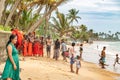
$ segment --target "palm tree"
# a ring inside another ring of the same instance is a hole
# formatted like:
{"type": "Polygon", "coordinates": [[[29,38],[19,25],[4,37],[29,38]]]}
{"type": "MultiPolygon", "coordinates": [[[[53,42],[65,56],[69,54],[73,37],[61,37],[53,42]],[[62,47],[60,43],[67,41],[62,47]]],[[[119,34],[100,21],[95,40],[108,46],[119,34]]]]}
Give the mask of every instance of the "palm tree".
{"type": "Polygon", "coordinates": [[[2,13],[4,9],[5,6],[4,5],[6,0],[0,0],[0,9],[1,7],[0,14],[0,23],[1,21],[2,13]]]}
{"type": "Polygon", "coordinates": [[[86,25],[83,25],[83,24],[79,27],[81,30],[81,37],[80,37],[82,41],[88,41],[89,37],[89,32],[88,34],[86,25]]]}
{"type": "Polygon", "coordinates": [[[16,0],[14,5],[13,5],[9,15],[6,22],[4,26],[7,26],[9,22],[10,21],[12,16],[14,13],[14,12],[16,9],[18,5],[21,0],[16,0]]]}
{"type": "Polygon", "coordinates": [[[89,34],[86,32],[81,32],[81,37],[80,37],[82,41],[88,41],[89,39],[89,34]]]}
{"type": "Polygon", "coordinates": [[[119,41],[120,39],[120,32],[116,32],[116,34],[118,35],[119,41]]]}
{"type": "Polygon", "coordinates": [[[118,34],[116,32],[115,34],[115,39],[118,40],[119,40],[118,34]]]}
{"type": "Polygon", "coordinates": [[[73,23],[75,20],[78,24],[78,19],[81,19],[81,17],[77,16],[79,12],[79,10],[74,9],[70,9],[68,14],[66,15],[68,15],[68,19],[70,19],[70,22],[68,23],[73,23]]]}
{"type": "Polygon", "coordinates": [[[6,0],[4,5],[4,9],[2,13],[2,17],[0,18],[1,20],[1,24],[5,24],[7,18],[10,12],[11,8],[14,3],[14,0],[6,0]],[[9,7],[9,11],[8,9],[9,7]]]}
{"type": "Polygon", "coordinates": [[[31,26],[27,32],[28,33],[34,31],[38,26],[39,28],[39,26],[43,21],[46,17],[47,16],[49,16],[53,10],[55,10],[59,5],[65,1],[67,0],[60,0],[56,2],[55,2],[51,9],[40,18],[35,24],[31,26]]]}
{"type": "Polygon", "coordinates": [[[111,31],[109,31],[108,32],[111,36],[111,31]]]}
{"type": "Polygon", "coordinates": [[[93,36],[93,29],[90,29],[88,32],[90,37],[92,38],[93,36]]]}
{"type": "Polygon", "coordinates": [[[93,42],[94,35],[93,30],[94,29],[90,29],[88,32],[89,36],[89,42],[93,42]]]}
{"type": "Polygon", "coordinates": [[[60,38],[61,37],[67,33],[72,31],[75,30],[71,27],[70,26],[67,18],[64,14],[57,11],[57,13],[56,11],[57,17],[58,18],[57,20],[54,16],[52,19],[53,19],[52,27],[53,26],[56,32],[59,33],[60,38]]]}
{"type": "MultiPolygon", "coordinates": [[[[6,0],[6,6],[7,6],[11,7],[9,5],[12,5],[12,8],[10,10],[10,12],[7,18],[5,24],[4,22],[4,26],[10,25],[9,24],[10,21],[13,22],[15,23],[13,24],[16,28],[19,24],[19,19],[21,15],[24,10],[28,10],[29,11],[30,10],[28,4],[29,6],[29,4],[34,2],[34,0],[14,0],[16,1],[12,0],[6,0]],[[12,20],[12,19],[14,15],[15,18],[12,20]],[[11,3],[12,3],[13,4],[11,4],[11,3]],[[15,21],[16,22],[14,22],[14,21],[15,21]]],[[[36,5],[35,3],[34,5],[36,5]]],[[[31,7],[30,6],[30,8],[31,8],[31,7]]],[[[5,14],[5,13],[4,12],[4,14],[5,14]]]]}
{"type": "Polygon", "coordinates": [[[36,31],[36,33],[40,35],[44,35],[44,30],[45,20],[39,27],[36,31]]]}
{"type": "Polygon", "coordinates": [[[99,39],[99,34],[98,33],[94,33],[94,37],[96,41],[97,40],[99,39]]]}
{"type": "Polygon", "coordinates": [[[39,15],[38,14],[34,14],[32,17],[32,10],[26,11],[25,9],[22,13],[21,17],[19,21],[20,25],[20,29],[22,30],[23,28],[26,32],[29,28],[29,26],[30,26],[38,19],[39,15]]]}
{"type": "Polygon", "coordinates": [[[87,31],[87,27],[86,26],[82,24],[80,27],[81,31],[86,32],[87,31]]]}
{"type": "Polygon", "coordinates": [[[72,32],[71,37],[72,38],[76,41],[80,39],[81,35],[81,32],[80,31],[76,31],[76,30],[72,32]]]}

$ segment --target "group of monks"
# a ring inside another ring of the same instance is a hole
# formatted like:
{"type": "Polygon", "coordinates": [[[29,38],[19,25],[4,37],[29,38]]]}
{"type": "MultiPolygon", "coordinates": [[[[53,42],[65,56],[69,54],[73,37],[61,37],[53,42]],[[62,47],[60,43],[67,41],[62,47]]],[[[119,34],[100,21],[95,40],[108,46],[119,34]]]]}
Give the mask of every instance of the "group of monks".
{"type": "Polygon", "coordinates": [[[22,32],[17,29],[12,29],[11,31],[13,32],[11,33],[17,35],[17,41],[16,48],[21,52],[23,56],[42,56],[43,58],[43,37],[37,38],[39,37],[36,37],[34,32],[32,33],[27,34],[29,35],[24,35],[22,32]]]}

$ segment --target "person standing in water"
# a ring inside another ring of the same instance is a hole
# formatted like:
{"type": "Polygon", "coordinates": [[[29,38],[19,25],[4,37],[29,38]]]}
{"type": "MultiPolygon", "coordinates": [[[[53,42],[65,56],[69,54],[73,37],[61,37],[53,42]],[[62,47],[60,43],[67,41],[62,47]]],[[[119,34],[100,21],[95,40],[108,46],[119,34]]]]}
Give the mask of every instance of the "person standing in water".
{"type": "Polygon", "coordinates": [[[19,73],[20,68],[19,70],[19,64],[18,51],[15,46],[15,45],[17,41],[17,36],[13,34],[12,34],[9,39],[8,43],[6,44],[6,48],[8,57],[6,61],[6,62],[2,76],[2,79],[5,80],[20,80],[19,73]]]}
{"type": "Polygon", "coordinates": [[[105,54],[106,47],[103,47],[103,50],[101,52],[100,58],[101,56],[100,61],[100,63],[103,69],[104,67],[105,69],[105,62],[106,52],[105,54]]]}
{"type": "Polygon", "coordinates": [[[120,64],[119,59],[120,59],[118,55],[119,54],[116,54],[116,58],[113,66],[117,65],[116,64],[116,63],[120,64]]]}

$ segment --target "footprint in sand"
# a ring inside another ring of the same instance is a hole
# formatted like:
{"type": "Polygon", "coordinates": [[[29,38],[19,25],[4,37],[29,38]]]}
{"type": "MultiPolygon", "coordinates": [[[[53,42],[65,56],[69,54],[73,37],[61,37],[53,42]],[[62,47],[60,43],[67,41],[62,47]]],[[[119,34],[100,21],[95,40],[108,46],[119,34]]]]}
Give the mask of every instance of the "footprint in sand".
{"type": "Polygon", "coordinates": [[[28,80],[33,80],[30,78],[28,78],[28,80]]]}

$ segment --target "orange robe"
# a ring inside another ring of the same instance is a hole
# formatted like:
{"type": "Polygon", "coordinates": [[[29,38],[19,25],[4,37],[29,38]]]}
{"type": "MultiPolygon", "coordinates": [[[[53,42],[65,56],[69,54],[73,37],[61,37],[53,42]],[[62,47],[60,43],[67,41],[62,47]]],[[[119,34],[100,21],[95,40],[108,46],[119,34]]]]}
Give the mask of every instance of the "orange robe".
{"type": "Polygon", "coordinates": [[[26,40],[23,42],[23,56],[27,56],[28,55],[28,51],[27,50],[28,44],[26,40]]]}
{"type": "Polygon", "coordinates": [[[19,31],[17,34],[17,47],[19,50],[22,45],[22,35],[19,31]]]}
{"type": "Polygon", "coordinates": [[[28,42],[28,56],[32,56],[33,55],[33,51],[32,48],[33,50],[32,46],[32,42],[28,42]]]}
{"type": "Polygon", "coordinates": [[[38,54],[39,56],[39,50],[40,44],[37,40],[35,43],[34,41],[33,50],[33,55],[37,55],[38,54]]]}
{"type": "Polygon", "coordinates": [[[12,34],[16,35],[17,36],[17,40],[16,47],[18,49],[20,49],[22,45],[23,35],[24,34],[20,33],[18,29],[14,29],[12,32],[12,34]]]}
{"type": "Polygon", "coordinates": [[[14,29],[13,31],[12,29],[12,34],[17,35],[18,29],[14,29]]]}

